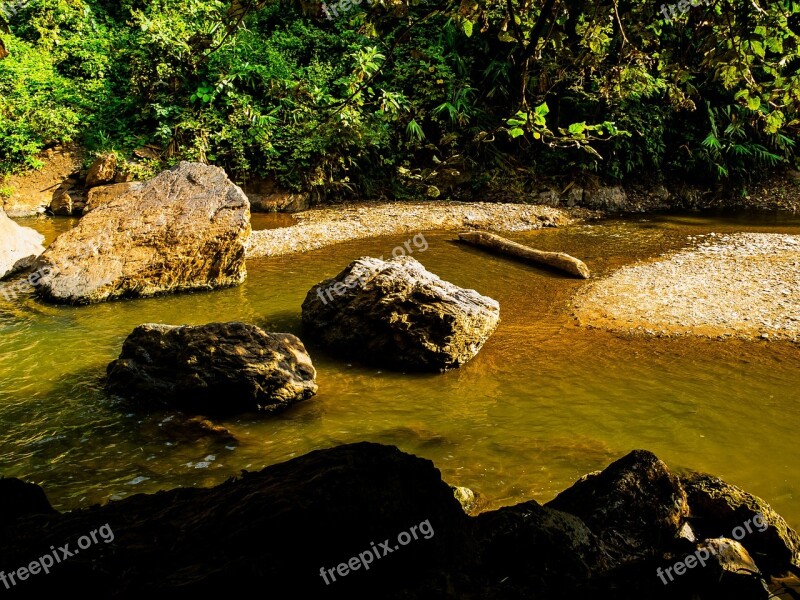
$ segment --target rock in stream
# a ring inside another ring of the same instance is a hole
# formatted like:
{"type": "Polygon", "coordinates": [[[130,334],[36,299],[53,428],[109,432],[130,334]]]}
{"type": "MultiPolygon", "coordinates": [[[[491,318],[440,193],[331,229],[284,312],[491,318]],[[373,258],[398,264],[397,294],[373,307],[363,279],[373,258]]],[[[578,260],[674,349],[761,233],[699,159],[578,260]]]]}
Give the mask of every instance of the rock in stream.
{"type": "Polygon", "coordinates": [[[213,289],[240,284],[246,279],[245,245],[251,232],[249,202],[241,189],[232,183],[221,168],[200,164],[183,162],[174,168],[94,209],[82,219],[76,227],[58,237],[40,259],[41,266],[49,268],[49,272],[40,282],[39,291],[43,299],[59,303],[86,304],[122,297],[143,297],[170,292],[213,289]]]}
{"type": "Polygon", "coordinates": [[[139,325],[125,340],[120,357],[108,365],[106,391],[117,396],[139,400],[158,400],[187,411],[215,415],[223,415],[251,411],[276,413],[317,393],[316,372],[302,342],[293,335],[285,333],[268,333],[253,325],[233,322],[181,327],[156,324],[139,325]]]}
{"type": "Polygon", "coordinates": [[[472,290],[461,288],[427,271],[423,265],[411,257],[402,256],[388,260],[367,257],[356,260],[335,277],[319,283],[309,291],[302,307],[303,324],[309,334],[326,346],[345,355],[397,369],[441,371],[462,365],[474,357],[499,324],[500,308],[497,302],[472,290]]]}

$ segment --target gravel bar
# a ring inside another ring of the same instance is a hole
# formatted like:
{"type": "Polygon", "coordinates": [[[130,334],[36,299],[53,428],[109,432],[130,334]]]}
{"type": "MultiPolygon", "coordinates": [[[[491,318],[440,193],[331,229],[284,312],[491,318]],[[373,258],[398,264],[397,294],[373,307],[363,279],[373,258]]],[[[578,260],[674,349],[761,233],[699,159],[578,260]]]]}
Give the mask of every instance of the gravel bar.
{"type": "Polygon", "coordinates": [[[248,242],[248,258],[277,256],[309,251],[350,240],[389,235],[417,233],[428,231],[455,231],[477,229],[505,232],[523,231],[567,225],[577,218],[592,216],[592,212],[579,209],[566,210],[538,205],[494,203],[435,202],[411,202],[367,203],[309,210],[295,215],[296,225],[284,228],[254,231],[248,242]]]}
{"type": "Polygon", "coordinates": [[[695,335],[718,338],[734,337],[738,338],[800,341],[800,236],[792,235],[752,233],[721,235],[713,233],[703,237],[695,248],[668,255],[655,261],[624,267],[608,277],[589,284],[575,296],[573,306],[580,324],[630,333],[660,336],[695,335]]]}

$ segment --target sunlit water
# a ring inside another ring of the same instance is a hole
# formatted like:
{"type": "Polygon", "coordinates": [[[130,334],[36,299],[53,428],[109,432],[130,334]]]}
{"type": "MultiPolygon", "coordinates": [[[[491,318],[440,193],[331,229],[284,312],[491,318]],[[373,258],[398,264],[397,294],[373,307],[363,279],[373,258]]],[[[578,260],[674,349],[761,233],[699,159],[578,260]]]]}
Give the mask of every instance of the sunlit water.
{"type": "MultiPolygon", "coordinates": [[[[430,249],[412,255],[445,279],[495,298],[501,305],[502,324],[477,357],[461,369],[438,375],[405,374],[350,364],[307,344],[318,371],[319,395],[275,417],[252,415],[221,421],[238,440],[234,443],[175,430],[182,417],[168,410],[157,413],[107,398],[102,389],[106,364],[117,356],[125,336],[140,323],[194,324],[237,319],[301,336],[300,306],[308,289],[361,255],[385,256],[410,236],[373,239],[342,244],[301,255],[248,261],[248,283],[234,289],[80,307],[50,307],[25,296],[15,303],[0,302],[0,473],[41,483],[56,508],[64,510],[134,494],[184,486],[211,486],[245,469],[256,470],[315,449],[363,440],[385,443],[433,460],[449,483],[474,488],[492,508],[529,499],[547,501],[586,472],[599,469],[636,447],[652,450],[673,467],[710,471],[766,499],[795,526],[800,526],[797,429],[800,394],[800,348],[787,343],[694,340],[632,339],[576,326],[569,313],[569,298],[583,283],[452,243],[453,234],[426,233],[430,249]]],[[[596,274],[602,275],[622,265],[687,245],[688,236],[709,232],[762,231],[800,233],[800,222],[781,217],[752,220],[670,216],[608,222],[515,235],[515,239],[542,249],[559,249],[583,258],[596,274]]],[[[25,219],[50,239],[71,225],[69,220],[25,219]]],[[[270,218],[259,217],[255,226],[267,227],[270,218]]]]}

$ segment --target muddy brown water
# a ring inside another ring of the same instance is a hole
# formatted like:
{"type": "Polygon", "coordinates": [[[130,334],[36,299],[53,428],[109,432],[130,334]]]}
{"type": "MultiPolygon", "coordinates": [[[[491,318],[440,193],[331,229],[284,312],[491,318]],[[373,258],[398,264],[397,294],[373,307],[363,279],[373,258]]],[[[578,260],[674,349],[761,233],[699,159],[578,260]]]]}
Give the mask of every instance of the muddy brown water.
{"type": "MultiPolygon", "coordinates": [[[[118,355],[124,337],[139,323],[195,324],[224,320],[240,320],[301,335],[300,306],[308,289],[361,255],[387,256],[410,236],[396,236],[349,242],[300,255],[249,261],[247,284],[234,289],[78,307],[47,306],[26,295],[11,303],[0,297],[0,475],[20,477],[43,485],[55,507],[65,510],[139,493],[185,486],[211,486],[245,469],[256,470],[320,448],[363,440],[390,444],[433,461],[450,484],[468,486],[483,495],[486,509],[533,499],[545,502],[587,472],[599,469],[635,448],[650,449],[674,468],[709,471],[766,499],[796,527],[800,527],[798,419],[800,392],[800,348],[787,343],[631,338],[577,326],[569,312],[570,297],[583,283],[453,243],[454,233],[425,232],[429,250],[412,254],[439,276],[497,299],[501,306],[502,324],[475,359],[461,369],[438,375],[405,374],[351,363],[308,345],[318,371],[319,395],[276,417],[245,416],[222,421],[238,441],[218,441],[178,427],[183,417],[169,410],[154,412],[107,398],[102,390],[105,366],[118,355]]],[[[594,223],[509,236],[540,249],[565,251],[581,258],[598,274],[687,245],[689,237],[710,232],[761,231],[800,234],[800,219],[782,215],[723,217],[691,215],[664,215],[594,223]]],[[[50,240],[73,224],[69,219],[29,219],[20,221],[43,232],[50,240]]],[[[257,216],[254,227],[286,226],[286,217],[257,216]]]]}

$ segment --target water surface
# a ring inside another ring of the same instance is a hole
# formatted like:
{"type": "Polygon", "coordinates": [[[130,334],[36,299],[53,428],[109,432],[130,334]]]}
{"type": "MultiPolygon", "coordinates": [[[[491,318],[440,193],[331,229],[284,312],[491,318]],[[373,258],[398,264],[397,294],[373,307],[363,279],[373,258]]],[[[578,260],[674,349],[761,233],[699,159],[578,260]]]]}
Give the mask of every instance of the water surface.
{"type": "MultiPolygon", "coordinates": [[[[438,375],[403,374],[345,362],[308,344],[318,372],[319,395],[276,417],[248,416],[221,421],[237,439],[236,443],[178,429],[183,417],[166,409],[158,413],[106,397],[102,390],[105,366],[118,355],[123,339],[136,325],[147,322],[199,324],[212,321],[240,320],[302,336],[299,308],[308,289],[361,255],[387,255],[410,236],[387,237],[346,243],[300,255],[250,260],[247,284],[235,289],[79,307],[47,306],[27,296],[14,303],[0,301],[0,473],[42,484],[56,508],[65,510],[138,493],[184,486],[210,486],[246,470],[255,470],[319,448],[363,440],[392,444],[433,461],[450,484],[468,486],[482,494],[490,508],[530,499],[546,501],[587,472],[599,469],[636,447],[651,450],[673,467],[709,471],[766,499],[796,527],[800,527],[797,432],[800,371],[800,348],[787,343],[629,338],[577,326],[569,313],[570,297],[583,283],[452,243],[453,234],[426,232],[429,250],[412,254],[439,276],[499,300],[503,322],[475,360],[458,370],[438,375]]],[[[688,214],[603,222],[514,235],[514,239],[542,249],[566,251],[584,259],[596,275],[688,245],[690,237],[711,232],[762,231],[800,234],[800,221],[784,216],[711,217],[688,214]]],[[[42,231],[50,240],[73,223],[68,219],[30,219],[21,221],[42,231]]],[[[283,224],[258,216],[257,228],[283,224]]]]}

